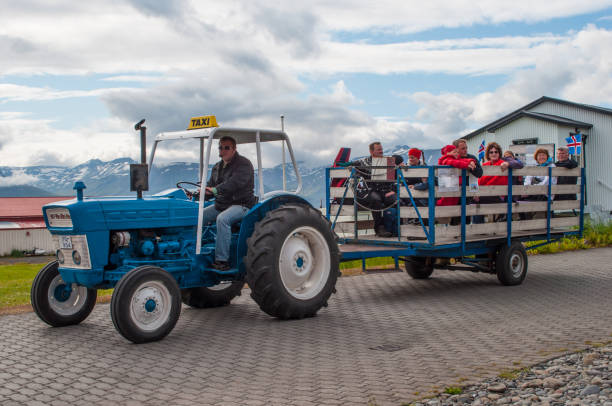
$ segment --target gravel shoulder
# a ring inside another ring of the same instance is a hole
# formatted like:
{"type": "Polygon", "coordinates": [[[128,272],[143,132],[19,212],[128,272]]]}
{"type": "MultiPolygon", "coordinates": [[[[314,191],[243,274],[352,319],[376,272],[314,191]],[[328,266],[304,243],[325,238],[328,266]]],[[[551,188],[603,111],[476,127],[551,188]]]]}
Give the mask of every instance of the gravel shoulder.
{"type": "Polygon", "coordinates": [[[445,393],[437,397],[412,403],[416,406],[469,405],[501,405],[505,404],[522,405],[560,406],[565,405],[595,405],[612,406],[612,340],[604,345],[600,344],[580,352],[569,354],[517,371],[509,371],[500,377],[489,379],[477,384],[465,387],[460,394],[451,394],[445,393]]]}

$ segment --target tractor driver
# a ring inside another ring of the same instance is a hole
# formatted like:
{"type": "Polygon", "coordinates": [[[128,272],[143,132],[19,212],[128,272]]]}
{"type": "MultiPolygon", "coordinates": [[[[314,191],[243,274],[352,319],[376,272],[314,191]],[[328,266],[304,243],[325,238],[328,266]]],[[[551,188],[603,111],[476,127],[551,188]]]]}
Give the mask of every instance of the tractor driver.
{"type": "Polygon", "coordinates": [[[225,135],[219,141],[219,155],[221,159],[212,169],[211,175],[205,189],[205,197],[215,197],[214,205],[210,205],[203,210],[203,224],[207,225],[216,219],[217,232],[215,254],[215,260],[211,266],[215,269],[225,272],[231,268],[230,261],[231,226],[242,219],[250,208],[255,205],[256,201],[254,194],[254,170],[251,161],[237,152],[235,139],[225,135]]]}

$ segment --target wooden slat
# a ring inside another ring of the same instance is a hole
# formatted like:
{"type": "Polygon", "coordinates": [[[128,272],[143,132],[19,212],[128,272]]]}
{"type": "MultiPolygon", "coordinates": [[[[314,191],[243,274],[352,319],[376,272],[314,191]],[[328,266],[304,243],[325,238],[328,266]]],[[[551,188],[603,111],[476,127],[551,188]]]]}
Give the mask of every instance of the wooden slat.
{"type": "MultiPolygon", "coordinates": [[[[466,215],[470,216],[477,215],[498,214],[507,213],[507,203],[499,203],[497,204],[483,204],[479,207],[475,204],[466,205],[466,215]]],[[[547,211],[547,202],[536,202],[522,201],[518,203],[513,203],[512,208],[513,213],[547,211]]],[[[460,216],[461,212],[461,206],[437,206],[435,210],[436,212],[436,217],[445,217],[460,216]]],[[[580,202],[577,200],[566,200],[562,201],[552,201],[551,210],[571,210],[580,208],[580,202]]],[[[412,207],[401,206],[400,211],[400,218],[417,218],[416,209],[412,207]]],[[[340,212],[339,216],[348,217],[353,217],[354,213],[353,205],[343,205],[340,212]]],[[[330,217],[333,222],[340,205],[331,205],[330,210],[330,217]]],[[[419,212],[422,218],[428,218],[429,214],[428,207],[419,207],[419,212]]],[[[371,212],[360,209],[358,215],[367,215],[371,212]]],[[[338,220],[341,221],[349,221],[347,220],[338,220]]]]}
{"type": "MultiPolygon", "coordinates": [[[[506,236],[507,225],[506,222],[494,222],[496,223],[473,224],[466,225],[466,237],[484,236],[489,237],[502,237],[506,236]]],[[[537,230],[546,230],[547,219],[536,219],[534,220],[512,221],[512,229],[513,235],[516,233],[537,230]]],[[[461,233],[461,227],[451,225],[437,224],[435,231],[436,242],[454,240],[459,240],[461,233]]],[[[556,229],[556,231],[568,231],[558,229],[578,226],[579,224],[579,217],[562,217],[551,219],[551,230],[556,229]]],[[[408,237],[425,239],[425,233],[420,225],[402,225],[400,228],[403,241],[408,237]]],[[[354,232],[354,223],[348,222],[346,223],[336,223],[335,231],[346,236],[352,236],[354,232]]],[[[374,230],[369,229],[365,230],[359,230],[359,235],[367,235],[374,234],[374,230]]]]}
{"type": "MultiPolygon", "coordinates": [[[[532,185],[528,186],[516,185],[513,188],[513,196],[530,195],[546,195],[548,192],[548,185],[532,185]]],[[[481,186],[478,191],[467,191],[465,196],[503,196],[507,195],[507,186],[481,186]]],[[[580,192],[580,185],[552,185],[552,194],[574,194],[580,192]]],[[[461,191],[441,192],[436,186],[436,198],[443,197],[461,197],[461,191]]],[[[330,197],[335,198],[342,198],[346,187],[330,187],[330,197]]],[[[411,190],[412,198],[428,198],[428,191],[421,191],[411,190]]],[[[408,192],[403,186],[400,190],[400,197],[405,198],[409,198],[408,192]]],[[[346,194],[346,198],[353,198],[353,190],[349,188],[346,194]]]]}
{"type": "MultiPolygon", "coordinates": [[[[482,235],[506,237],[507,226],[506,222],[497,222],[495,223],[473,224],[466,225],[466,236],[482,235]]],[[[547,219],[539,219],[535,220],[512,221],[512,232],[526,231],[546,228],[547,219]]],[[[461,234],[461,226],[442,225],[438,224],[435,231],[436,242],[440,239],[447,239],[452,238],[459,239],[461,234]]],[[[551,219],[551,228],[568,227],[579,225],[579,217],[566,217],[564,218],[555,218],[551,219]]],[[[401,236],[425,237],[425,234],[421,226],[407,225],[402,225],[401,230],[401,236]]]]}
{"type": "Polygon", "coordinates": [[[430,171],[426,168],[402,168],[402,172],[404,177],[417,177],[424,178],[428,177],[430,171]]]}
{"type": "MultiPolygon", "coordinates": [[[[513,176],[548,176],[548,167],[525,167],[521,169],[513,170],[513,176]]],[[[404,168],[402,169],[404,177],[428,177],[428,168],[404,168]]],[[[581,176],[581,168],[568,169],[554,167],[552,170],[552,176],[581,176]]],[[[497,166],[483,166],[483,173],[487,176],[507,176],[508,171],[502,171],[501,167],[497,166]]],[[[330,177],[335,178],[346,178],[350,176],[351,168],[332,168],[330,171],[330,177]]],[[[460,173],[460,169],[456,169],[457,177],[460,173]]]]}

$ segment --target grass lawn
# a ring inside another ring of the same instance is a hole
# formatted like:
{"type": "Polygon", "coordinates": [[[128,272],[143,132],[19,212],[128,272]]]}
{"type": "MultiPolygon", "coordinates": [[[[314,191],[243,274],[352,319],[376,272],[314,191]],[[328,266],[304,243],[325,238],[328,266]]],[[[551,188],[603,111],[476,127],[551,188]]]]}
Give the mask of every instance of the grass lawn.
{"type": "Polygon", "coordinates": [[[20,263],[11,265],[0,265],[0,308],[16,306],[30,303],[30,288],[33,280],[37,273],[44,265],[40,264],[35,264],[20,263]]]}
{"type": "MultiPolygon", "coordinates": [[[[18,264],[0,265],[0,312],[11,308],[15,308],[30,304],[30,289],[34,278],[38,272],[45,264],[39,264],[17,263],[18,264]]],[[[103,299],[100,301],[108,301],[107,296],[112,295],[112,289],[98,291],[98,299],[103,299]]]]}

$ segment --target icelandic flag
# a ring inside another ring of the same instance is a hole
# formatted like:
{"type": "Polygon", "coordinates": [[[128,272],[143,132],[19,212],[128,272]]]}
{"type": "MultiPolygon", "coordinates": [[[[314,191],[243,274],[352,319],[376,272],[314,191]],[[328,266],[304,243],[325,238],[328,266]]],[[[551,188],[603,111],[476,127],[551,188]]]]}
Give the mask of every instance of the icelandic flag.
{"type": "Polygon", "coordinates": [[[478,158],[481,162],[484,160],[485,154],[485,140],[483,140],[479,147],[478,152],[478,158]]]}
{"type": "Polygon", "coordinates": [[[581,154],[581,135],[582,134],[578,133],[577,134],[569,135],[571,136],[566,138],[567,146],[569,150],[569,154],[573,155],[577,155],[581,154]]]}

